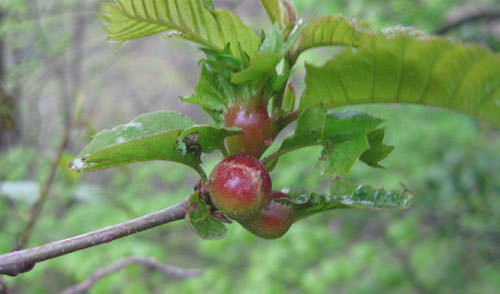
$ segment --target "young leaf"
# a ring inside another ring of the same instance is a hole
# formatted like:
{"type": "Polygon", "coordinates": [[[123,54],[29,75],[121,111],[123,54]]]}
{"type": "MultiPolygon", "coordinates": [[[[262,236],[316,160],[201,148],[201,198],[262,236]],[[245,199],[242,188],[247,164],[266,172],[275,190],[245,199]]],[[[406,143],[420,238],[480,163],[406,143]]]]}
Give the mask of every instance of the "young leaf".
{"type": "Polygon", "coordinates": [[[69,165],[70,169],[78,171],[88,171],[126,164],[138,161],[157,160],[164,160],[182,163],[199,170],[200,161],[199,157],[201,152],[209,153],[219,147],[223,147],[222,142],[226,136],[233,135],[239,131],[231,129],[225,129],[213,126],[195,126],[195,122],[183,115],[171,112],[154,112],[145,114],[126,124],[118,126],[110,130],[104,130],[98,133],[93,139],[69,165]]]}
{"type": "Polygon", "coordinates": [[[390,146],[383,143],[385,135],[385,129],[377,129],[367,135],[368,142],[370,149],[366,151],[361,155],[360,159],[370,166],[374,167],[383,168],[379,163],[379,162],[387,157],[391,153],[395,146],[390,146]]]}
{"type": "Polygon", "coordinates": [[[284,29],[285,23],[285,13],[282,5],[281,0],[262,0],[260,1],[266,12],[269,18],[273,24],[277,23],[281,29],[284,29]]]}
{"type": "Polygon", "coordinates": [[[202,110],[210,116],[215,122],[219,123],[223,121],[223,111],[229,104],[231,100],[232,90],[231,85],[216,74],[209,71],[206,65],[202,65],[200,77],[198,83],[195,87],[195,94],[187,98],[181,98],[182,101],[192,103],[200,106],[202,110]]]}
{"type": "MultiPolygon", "coordinates": [[[[237,83],[240,77],[248,82],[260,75],[262,69],[257,61],[257,66],[252,66],[241,72],[241,75],[235,74],[247,65],[248,67],[248,60],[244,61],[239,61],[230,55],[229,49],[227,46],[224,52],[218,53],[208,49],[203,49],[207,57],[200,62],[202,67],[199,81],[195,88],[195,94],[189,98],[180,98],[183,101],[199,105],[217,124],[222,124],[224,117],[224,111],[234,100],[252,98],[256,93],[255,86],[248,83],[237,84],[232,82],[231,79],[235,75],[237,83]]],[[[270,53],[257,52],[258,55],[262,54],[265,55],[270,53]]]]}
{"type": "Polygon", "coordinates": [[[435,106],[466,113],[500,126],[500,59],[497,54],[481,46],[464,44],[439,37],[426,37],[409,30],[402,30],[393,32],[385,32],[364,40],[356,51],[349,48],[321,67],[307,65],[306,86],[300,105],[300,109],[307,109],[313,105],[322,104],[327,108],[345,105],[375,103],[405,103],[435,106]]]}
{"type": "Polygon", "coordinates": [[[314,193],[309,193],[298,195],[294,195],[294,200],[282,199],[278,200],[294,208],[294,222],[317,213],[334,209],[367,209],[390,208],[395,208],[406,209],[412,204],[413,196],[406,188],[403,192],[391,191],[386,191],[383,189],[376,189],[369,186],[359,185],[353,193],[344,195],[322,195],[314,193]]]}
{"type": "Polygon", "coordinates": [[[280,91],[289,78],[290,72],[289,64],[284,57],[295,44],[300,36],[300,30],[297,29],[292,32],[285,41],[285,36],[276,23],[264,40],[259,51],[254,53],[251,57],[249,66],[238,72],[232,74],[231,82],[238,84],[252,83],[254,84],[263,82],[267,88],[267,94],[271,95],[276,91],[280,91]]]}
{"type": "Polygon", "coordinates": [[[369,149],[367,137],[369,133],[375,130],[383,121],[373,117],[365,113],[354,111],[343,111],[334,113],[327,116],[323,137],[323,144],[325,147],[322,152],[320,159],[319,166],[325,173],[332,175],[346,176],[363,153],[369,149]]]}
{"type": "MultiPolygon", "coordinates": [[[[299,117],[294,135],[285,139],[277,152],[271,154],[268,158],[264,159],[264,163],[271,162],[283,154],[292,151],[296,149],[314,145],[320,145],[324,146],[318,165],[323,172],[332,176],[346,176],[360,157],[367,152],[369,155],[377,151],[370,148],[379,148],[379,143],[374,141],[371,146],[368,137],[383,121],[373,117],[365,113],[354,111],[343,111],[332,113],[328,113],[321,105],[305,110],[299,117]]],[[[366,155],[366,158],[372,161],[366,162],[373,166],[374,157],[366,155]]],[[[380,156],[375,159],[383,159],[380,156]]]]}
{"type": "Polygon", "coordinates": [[[289,53],[290,49],[295,46],[297,42],[300,38],[302,33],[302,27],[297,26],[285,37],[284,33],[280,29],[277,25],[274,25],[269,32],[263,41],[259,51],[269,52],[278,54],[282,57],[289,53]]]}
{"type": "Polygon", "coordinates": [[[324,16],[312,21],[303,29],[297,52],[297,56],[302,52],[315,47],[328,46],[339,46],[337,45],[348,46],[355,45],[360,38],[365,34],[371,34],[372,32],[368,27],[368,25],[360,20],[348,19],[341,16],[324,16]]]}
{"type": "Polygon", "coordinates": [[[213,10],[215,9],[213,2],[213,0],[203,0],[203,3],[206,9],[213,10]]]}
{"type": "Polygon", "coordinates": [[[276,72],[275,69],[277,65],[281,60],[281,56],[277,54],[268,52],[257,52],[250,58],[250,66],[244,70],[237,73],[232,73],[231,81],[236,84],[242,84],[252,82],[257,82],[262,80],[268,78],[271,74],[276,72]]]}
{"type": "Polygon", "coordinates": [[[288,113],[292,112],[295,108],[295,104],[296,98],[295,90],[292,84],[290,83],[289,83],[286,88],[284,94],[284,96],[282,104],[282,108],[284,112],[288,113]]]}
{"type": "Polygon", "coordinates": [[[356,136],[345,141],[332,144],[331,142],[325,143],[325,146],[321,154],[318,166],[322,172],[332,176],[340,176],[344,177],[348,175],[352,168],[359,158],[361,154],[365,152],[369,147],[365,136],[356,136]]]}
{"type": "Polygon", "coordinates": [[[285,38],[282,32],[277,24],[274,24],[271,28],[271,29],[263,41],[261,46],[260,49],[261,51],[268,52],[276,53],[282,55],[286,53],[283,49],[284,44],[285,42],[285,38]]]}
{"type": "MultiPolygon", "coordinates": [[[[291,35],[289,39],[286,42],[282,32],[276,23],[264,40],[259,51],[254,53],[251,57],[249,66],[243,69],[242,71],[232,74],[231,81],[237,84],[253,83],[254,84],[263,82],[270,86],[271,92],[274,87],[273,83],[278,83],[277,87],[278,89],[283,81],[277,81],[279,78],[277,71],[278,65],[288,51],[295,43],[299,35],[298,33],[291,35]]],[[[285,81],[288,80],[288,73],[280,73],[285,79],[285,81]]]]}
{"type": "Polygon", "coordinates": [[[221,53],[207,48],[200,48],[206,54],[206,58],[200,60],[200,64],[204,64],[209,65],[210,69],[215,72],[224,77],[230,77],[230,73],[240,70],[241,66],[247,62],[248,58],[240,61],[231,55],[231,50],[228,44],[221,53]]]}
{"type": "Polygon", "coordinates": [[[225,238],[227,234],[227,227],[220,221],[212,216],[210,207],[207,203],[207,198],[206,194],[202,194],[198,191],[195,191],[190,197],[188,201],[186,216],[186,219],[191,229],[201,238],[207,240],[217,240],[225,238]]]}
{"type": "MultiPolygon", "coordinates": [[[[103,18],[107,24],[106,30],[110,39],[123,42],[129,40],[145,37],[166,31],[167,36],[181,38],[193,41],[213,50],[219,52],[223,51],[227,44],[230,44],[232,55],[240,59],[246,54],[250,55],[258,49],[259,39],[256,33],[250,28],[244,25],[240,19],[231,12],[226,10],[214,11],[205,7],[211,3],[204,0],[115,0],[115,3],[106,3],[102,5],[103,18]]],[[[211,8],[212,4],[207,6],[211,8]]]]}
{"type": "Polygon", "coordinates": [[[224,140],[226,137],[236,135],[242,133],[241,129],[237,128],[228,128],[220,127],[209,125],[197,125],[186,129],[180,133],[179,138],[179,144],[188,151],[192,148],[198,148],[201,152],[206,153],[210,153],[220,149],[225,154],[225,149],[224,140]]]}

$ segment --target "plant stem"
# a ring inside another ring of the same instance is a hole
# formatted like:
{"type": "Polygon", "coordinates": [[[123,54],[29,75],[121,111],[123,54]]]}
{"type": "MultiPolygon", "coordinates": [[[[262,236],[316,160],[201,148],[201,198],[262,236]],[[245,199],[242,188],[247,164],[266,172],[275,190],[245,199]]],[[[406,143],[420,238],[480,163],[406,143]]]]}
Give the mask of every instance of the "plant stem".
{"type": "MultiPolygon", "coordinates": [[[[69,143],[70,139],[70,134],[73,126],[77,121],[71,113],[69,104],[67,100],[77,96],[77,92],[81,88],[80,84],[82,79],[81,74],[81,65],[83,57],[83,48],[85,33],[85,15],[80,15],[75,18],[75,30],[73,40],[75,49],[71,70],[69,74],[72,78],[73,90],[70,92],[67,86],[66,75],[62,65],[55,68],[55,72],[60,76],[61,88],[61,105],[63,105],[63,115],[65,123],[61,141],[60,142],[56,154],[51,163],[48,177],[41,185],[38,198],[30,210],[29,218],[22,231],[17,234],[12,251],[22,250],[28,243],[35,226],[49,197],[50,191],[54,181],[57,170],[65,149],[69,143]]],[[[32,6],[34,17],[37,23],[37,33],[42,43],[45,47],[50,48],[50,43],[46,35],[40,20],[38,1],[33,1],[32,6]]],[[[80,2],[75,9],[75,12],[85,8],[80,2]]],[[[44,58],[49,60],[54,59],[46,54],[44,58]]]]}
{"type": "Polygon", "coordinates": [[[500,18],[500,9],[497,7],[488,7],[476,12],[466,14],[463,16],[450,22],[446,23],[435,31],[436,34],[443,35],[450,31],[450,30],[455,29],[467,23],[478,21],[496,20],[500,18]]]}
{"type": "Polygon", "coordinates": [[[301,111],[300,110],[296,110],[293,112],[289,113],[286,115],[280,118],[278,128],[278,132],[279,132],[285,128],[290,124],[296,120],[297,120],[301,113],[301,111]]]}
{"type": "Polygon", "coordinates": [[[0,279],[0,294],[9,294],[11,293],[9,288],[6,282],[1,278],[0,279]]]}
{"type": "MultiPolygon", "coordinates": [[[[206,174],[201,166],[197,166],[195,169],[200,176],[203,183],[207,182],[208,178],[206,174]]],[[[225,154],[224,156],[226,156],[225,154]]],[[[226,152],[227,154],[227,151],[226,152]]]]}
{"type": "Polygon", "coordinates": [[[21,249],[25,247],[29,240],[31,236],[32,231],[35,225],[38,220],[45,203],[49,195],[50,190],[55,177],[56,172],[58,168],[59,162],[67,145],[69,141],[69,137],[71,126],[67,125],[65,128],[63,137],[57,150],[56,156],[53,159],[50,168],[49,176],[48,177],[41,187],[39,197],[30,210],[30,216],[22,231],[17,235],[15,244],[12,251],[16,251],[21,249]]]}
{"type": "Polygon", "coordinates": [[[39,262],[98,245],[142,231],[167,223],[182,219],[185,217],[186,202],[182,201],[174,205],[154,213],[150,214],[119,224],[102,229],[59,241],[32,248],[0,255],[0,274],[4,274],[12,276],[29,271],[39,262]]]}
{"type": "Polygon", "coordinates": [[[284,61],[284,72],[287,76],[286,82],[283,83],[283,85],[279,91],[276,95],[273,102],[273,112],[275,112],[279,109],[281,109],[283,99],[286,88],[289,81],[290,80],[291,72],[295,64],[295,62],[290,60],[289,58],[285,58],[284,61]]]}
{"type": "Polygon", "coordinates": [[[81,283],[65,290],[61,294],[76,294],[83,293],[90,289],[93,285],[101,279],[116,272],[129,265],[134,264],[138,264],[158,271],[167,276],[171,276],[179,278],[184,278],[201,275],[202,271],[198,269],[185,269],[167,265],[165,265],[152,258],[136,257],[129,257],[121,260],[110,266],[98,270],[87,279],[81,283]]]}

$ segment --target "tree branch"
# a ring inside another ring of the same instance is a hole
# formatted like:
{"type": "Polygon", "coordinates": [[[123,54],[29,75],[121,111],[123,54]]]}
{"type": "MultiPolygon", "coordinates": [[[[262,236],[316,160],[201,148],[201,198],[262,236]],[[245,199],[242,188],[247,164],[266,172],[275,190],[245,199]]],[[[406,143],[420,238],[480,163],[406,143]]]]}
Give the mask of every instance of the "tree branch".
{"type": "Polygon", "coordinates": [[[487,20],[500,19],[500,8],[487,8],[489,9],[484,9],[480,11],[469,13],[459,18],[449,22],[445,24],[438,29],[437,29],[435,33],[440,35],[445,34],[449,31],[467,23],[476,21],[487,20]]]}
{"type": "Polygon", "coordinates": [[[50,189],[54,180],[56,172],[58,168],[58,164],[69,141],[69,136],[71,127],[66,125],[64,132],[63,137],[59,146],[57,150],[56,156],[52,160],[49,175],[47,179],[43,184],[40,189],[40,193],[38,199],[33,205],[30,210],[30,216],[26,224],[23,229],[16,238],[16,242],[12,250],[12,251],[16,251],[21,249],[25,247],[31,236],[32,231],[35,225],[38,220],[44,205],[49,195],[50,189]]]}
{"type": "Polygon", "coordinates": [[[128,258],[125,258],[108,267],[98,270],[87,279],[81,283],[67,289],[60,294],[77,294],[85,292],[101,279],[120,270],[124,267],[133,264],[139,264],[144,266],[161,272],[167,276],[171,276],[180,278],[184,278],[201,275],[203,270],[195,269],[184,269],[163,264],[152,258],[136,257],[132,257],[128,258]]]}
{"type": "MultiPolygon", "coordinates": [[[[61,141],[56,152],[55,156],[52,160],[48,177],[40,188],[39,197],[30,210],[30,216],[22,231],[16,236],[16,242],[13,247],[12,251],[16,251],[24,248],[31,237],[32,231],[38,220],[45,204],[50,194],[50,191],[55,178],[56,173],[58,169],[59,162],[70,139],[70,133],[73,123],[69,109],[66,106],[63,110],[65,124],[61,141]]],[[[38,34],[44,45],[44,47],[50,48],[49,43],[42,28],[38,7],[38,3],[34,0],[33,5],[33,10],[35,15],[35,19],[38,23],[38,34]]],[[[74,71],[79,71],[81,58],[79,58],[78,53],[75,53],[75,63],[72,67],[74,71]]],[[[84,29],[79,27],[77,22],[75,37],[74,39],[79,39],[83,33],[84,29]]],[[[63,90],[62,98],[62,104],[64,105],[66,99],[70,99],[69,94],[67,90],[63,90]]],[[[82,43],[75,40],[75,52],[79,52],[82,43]]],[[[60,80],[62,89],[66,89],[66,82],[64,78],[60,80]]],[[[61,76],[65,77],[65,74],[63,73],[61,68],[57,68],[61,76]]],[[[76,95],[78,89],[74,89],[72,96],[76,95]]],[[[80,78],[79,75],[73,74],[73,77],[80,78]]],[[[75,85],[80,82],[78,81],[74,80],[75,85]]],[[[45,59],[50,59],[47,55],[45,59]]]]}
{"type": "Polygon", "coordinates": [[[7,284],[4,279],[0,278],[0,294],[10,294],[10,290],[7,284]]]}
{"type": "Polygon", "coordinates": [[[98,245],[142,231],[167,223],[185,218],[185,212],[186,204],[184,200],[172,206],[154,213],[143,216],[129,221],[92,232],[80,235],[67,239],[32,248],[0,255],[0,275],[4,274],[12,276],[29,271],[39,262],[98,245]]]}

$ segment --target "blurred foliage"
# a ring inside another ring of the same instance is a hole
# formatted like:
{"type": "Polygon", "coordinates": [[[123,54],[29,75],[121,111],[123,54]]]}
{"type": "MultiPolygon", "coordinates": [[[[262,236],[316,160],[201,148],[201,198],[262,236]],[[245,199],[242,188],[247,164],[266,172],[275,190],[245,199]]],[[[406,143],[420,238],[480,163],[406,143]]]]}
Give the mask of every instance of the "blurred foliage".
{"type": "MultiPolygon", "coordinates": [[[[258,239],[236,224],[229,225],[228,239],[216,241],[201,241],[184,222],[170,224],[101,246],[38,264],[33,271],[7,280],[14,293],[55,293],[85,279],[96,270],[127,256],[151,256],[167,264],[205,269],[202,277],[179,280],[136,266],[129,267],[98,282],[89,293],[327,293],[497,293],[500,288],[500,168],[500,136],[498,132],[464,115],[427,108],[404,106],[371,106],[355,108],[386,119],[385,124],[388,143],[397,147],[391,156],[381,163],[387,170],[373,170],[361,164],[355,166],[351,176],[352,181],[397,189],[402,181],[415,193],[415,204],[407,211],[380,210],[370,211],[337,210],[312,217],[294,225],[284,237],[273,241],[258,239]]],[[[127,168],[93,172],[82,176],[60,169],[57,174],[51,197],[35,230],[31,245],[40,244],[96,229],[161,209],[181,200],[191,191],[196,181],[195,173],[187,167],[171,163],[154,162],[135,164],[127,168]]],[[[401,23],[432,31],[443,23],[445,13],[459,5],[489,1],[411,1],[407,0],[375,1],[356,0],[344,1],[296,0],[300,12],[311,14],[341,13],[348,16],[359,16],[379,26],[401,23]]],[[[22,188],[42,181],[47,177],[51,153],[44,154],[29,146],[19,146],[0,153],[0,253],[9,252],[14,242],[13,238],[27,219],[30,201],[14,190],[5,188],[5,183],[15,183],[22,188]]],[[[290,187],[297,191],[327,192],[333,188],[314,166],[321,155],[321,147],[312,147],[284,155],[272,173],[273,188],[277,190],[290,187]]],[[[466,39],[471,30],[482,31],[479,26],[470,25],[453,33],[466,39]]],[[[205,167],[213,167],[220,158],[208,157],[205,167]]],[[[483,34],[471,34],[478,41],[495,39],[483,34]]],[[[61,162],[62,167],[72,156],[68,154],[61,162]]],[[[22,1],[9,1],[14,7],[22,1]]]]}

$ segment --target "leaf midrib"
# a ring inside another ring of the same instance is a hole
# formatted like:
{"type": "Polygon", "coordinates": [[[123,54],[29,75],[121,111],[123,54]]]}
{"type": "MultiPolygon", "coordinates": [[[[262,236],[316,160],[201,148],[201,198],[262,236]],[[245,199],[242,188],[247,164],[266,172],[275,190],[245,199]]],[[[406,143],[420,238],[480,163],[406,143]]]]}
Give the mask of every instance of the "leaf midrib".
{"type": "MultiPolygon", "coordinates": [[[[158,17],[161,21],[159,20],[149,19],[141,17],[136,14],[135,16],[130,14],[119,4],[121,13],[126,17],[130,19],[135,21],[140,22],[156,25],[163,27],[167,27],[164,31],[172,30],[177,31],[185,35],[190,39],[207,47],[215,51],[220,52],[224,49],[212,43],[208,40],[197,35],[193,31],[186,27],[182,27],[174,23],[162,18],[158,17]]],[[[154,7],[155,15],[159,15],[156,4],[154,7]]],[[[146,15],[148,15],[147,10],[148,9],[144,9],[146,15]]],[[[133,5],[134,11],[135,13],[135,5],[133,5]]]]}

